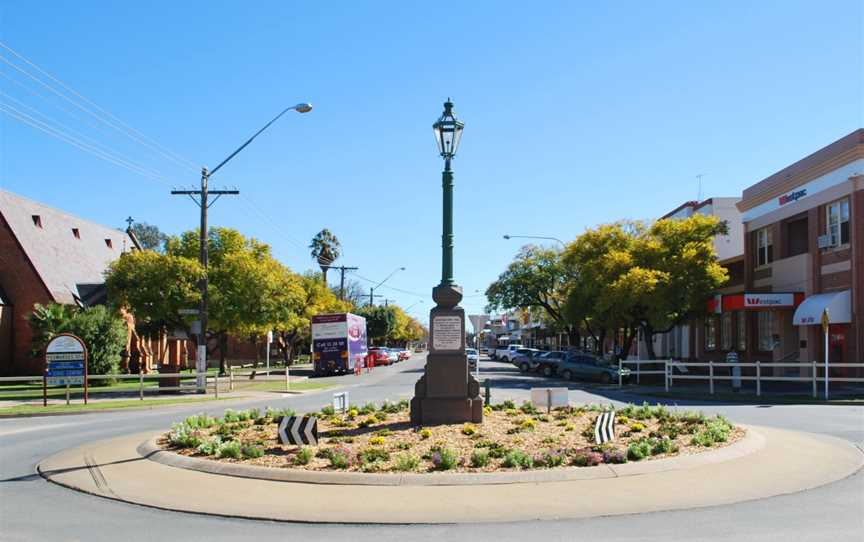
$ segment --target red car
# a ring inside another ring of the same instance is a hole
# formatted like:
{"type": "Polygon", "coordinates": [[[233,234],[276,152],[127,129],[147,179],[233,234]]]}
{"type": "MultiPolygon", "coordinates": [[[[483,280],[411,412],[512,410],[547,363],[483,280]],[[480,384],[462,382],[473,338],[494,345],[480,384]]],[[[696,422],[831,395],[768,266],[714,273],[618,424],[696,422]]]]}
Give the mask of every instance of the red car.
{"type": "Polygon", "coordinates": [[[388,349],[384,348],[379,348],[370,348],[368,351],[368,355],[374,365],[372,366],[377,366],[390,365],[390,358],[388,349]]]}
{"type": "Polygon", "coordinates": [[[410,359],[411,355],[410,351],[406,350],[407,349],[403,349],[399,351],[399,359],[400,361],[404,361],[410,359]]]}

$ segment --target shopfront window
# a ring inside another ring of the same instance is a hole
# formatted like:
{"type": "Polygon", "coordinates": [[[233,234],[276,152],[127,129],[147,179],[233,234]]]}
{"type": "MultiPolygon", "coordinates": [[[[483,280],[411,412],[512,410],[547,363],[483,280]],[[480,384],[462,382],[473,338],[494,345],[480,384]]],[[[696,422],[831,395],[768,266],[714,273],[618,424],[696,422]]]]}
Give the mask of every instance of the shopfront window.
{"type": "Polygon", "coordinates": [[[773,311],[761,311],[757,313],[757,322],[758,344],[760,351],[773,351],[773,311]]]}
{"type": "Polygon", "coordinates": [[[722,313],[721,322],[721,349],[725,351],[732,350],[732,333],[733,329],[732,312],[722,313]]]}
{"type": "Polygon", "coordinates": [[[712,315],[706,318],[705,325],[705,351],[714,351],[717,347],[717,317],[712,315]]]}
{"type": "Polygon", "coordinates": [[[756,238],[756,260],[757,266],[767,265],[773,261],[773,235],[770,227],[766,227],[758,230],[755,232],[756,238]]]}
{"type": "Polygon", "coordinates": [[[845,198],[834,202],[827,206],[827,234],[830,238],[832,247],[849,243],[850,232],[849,229],[849,198],[845,198]]]}
{"type": "Polygon", "coordinates": [[[740,311],[736,314],[737,332],[737,350],[742,351],[746,351],[747,339],[747,335],[746,331],[747,327],[746,322],[746,314],[744,311],[740,311]]]}

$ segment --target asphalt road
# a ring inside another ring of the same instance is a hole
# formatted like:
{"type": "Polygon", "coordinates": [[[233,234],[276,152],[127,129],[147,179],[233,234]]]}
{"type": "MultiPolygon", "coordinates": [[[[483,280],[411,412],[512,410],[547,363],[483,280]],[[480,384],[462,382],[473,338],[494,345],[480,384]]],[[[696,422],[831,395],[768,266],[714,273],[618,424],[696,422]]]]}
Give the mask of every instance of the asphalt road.
{"type": "MultiPolygon", "coordinates": [[[[60,450],[93,440],[163,428],[191,413],[205,411],[218,415],[226,408],[289,407],[302,411],[317,409],[330,402],[334,389],[312,394],[288,396],[276,393],[269,399],[231,403],[204,408],[200,405],[171,407],[156,410],[0,420],[0,541],[128,541],[317,540],[385,541],[426,540],[544,540],[642,540],[695,541],[710,540],[859,541],[864,540],[864,475],[860,472],[847,479],[806,492],[731,505],[679,511],[591,519],[493,524],[422,526],[366,526],[338,524],[338,510],[334,510],[334,525],[291,524],[209,517],[160,511],[89,496],[50,484],[34,473],[39,460],[60,450]]],[[[682,402],[678,405],[689,405],[709,413],[722,413],[733,421],[827,434],[848,440],[864,448],[864,407],[807,405],[734,405],[706,402],[682,402]]],[[[426,358],[415,356],[413,360],[359,377],[347,376],[332,379],[349,392],[352,403],[410,398],[426,358]]],[[[481,373],[492,382],[492,401],[527,399],[530,388],[549,383],[540,376],[524,375],[505,363],[481,361],[481,373]]],[[[594,403],[642,401],[641,397],[622,394],[613,388],[605,389],[558,382],[571,388],[571,401],[594,403]]],[[[218,500],[219,495],[201,495],[218,500]]]]}

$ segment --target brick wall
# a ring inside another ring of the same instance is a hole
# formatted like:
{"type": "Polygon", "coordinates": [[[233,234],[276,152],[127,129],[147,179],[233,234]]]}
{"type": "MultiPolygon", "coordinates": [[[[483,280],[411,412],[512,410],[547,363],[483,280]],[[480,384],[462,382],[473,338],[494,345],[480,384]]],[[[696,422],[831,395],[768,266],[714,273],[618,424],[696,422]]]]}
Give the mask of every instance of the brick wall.
{"type": "Polygon", "coordinates": [[[8,297],[8,302],[12,304],[11,340],[5,345],[0,344],[0,375],[40,375],[44,367],[43,360],[31,358],[31,331],[26,319],[35,303],[48,303],[52,301],[50,294],[36,274],[31,264],[13,236],[6,220],[0,214],[0,284],[8,297]]]}

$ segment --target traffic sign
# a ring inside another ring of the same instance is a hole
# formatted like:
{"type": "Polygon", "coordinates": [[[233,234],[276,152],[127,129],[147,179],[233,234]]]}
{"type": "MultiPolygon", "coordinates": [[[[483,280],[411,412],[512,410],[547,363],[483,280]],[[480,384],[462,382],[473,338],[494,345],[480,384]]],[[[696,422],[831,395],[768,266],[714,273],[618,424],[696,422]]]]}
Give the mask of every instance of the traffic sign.
{"type": "Polygon", "coordinates": [[[304,416],[284,416],[278,428],[279,439],[282,444],[309,445],[317,446],[318,437],[317,426],[317,418],[304,416]]]}

